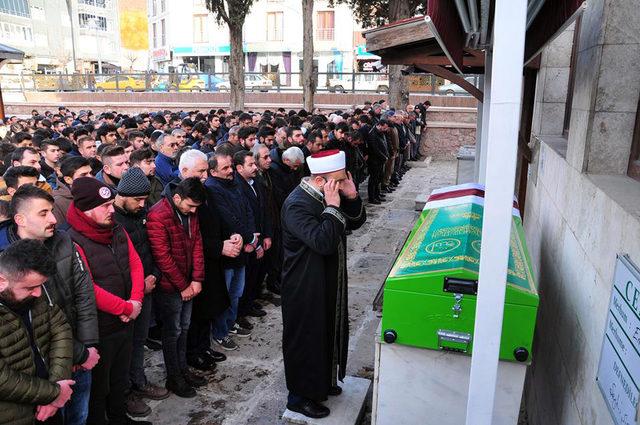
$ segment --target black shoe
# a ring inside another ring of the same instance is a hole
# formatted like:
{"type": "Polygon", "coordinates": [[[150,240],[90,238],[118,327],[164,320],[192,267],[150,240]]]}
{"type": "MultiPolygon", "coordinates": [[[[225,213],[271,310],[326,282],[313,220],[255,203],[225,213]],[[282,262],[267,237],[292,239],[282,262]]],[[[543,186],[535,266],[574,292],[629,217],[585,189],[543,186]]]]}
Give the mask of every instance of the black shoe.
{"type": "Polygon", "coordinates": [[[280,283],[278,282],[273,283],[269,282],[268,281],[266,287],[269,292],[270,292],[277,295],[281,295],[280,287],[280,283]]]}
{"type": "Polygon", "coordinates": [[[341,394],[342,394],[342,388],[339,386],[333,386],[329,389],[328,394],[330,396],[337,396],[341,394]]]}
{"type": "Polygon", "coordinates": [[[181,376],[176,378],[168,377],[165,385],[166,389],[172,392],[179,397],[184,398],[194,398],[197,394],[195,390],[192,386],[187,383],[183,376],[181,376]]]}
{"type": "Polygon", "coordinates": [[[236,319],[236,323],[241,327],[248,330],[252,330],[253,328],[253,324],[245,317],[239,317],[236,319]]]}
{"type": "Polygon", "coordinates": [[[144,345],[149,349],[153,351],[158,351],[162,349],[162,345],[160,341],[155,340],[151,339],[148,338],[145,342],[145,344],[144,345]]]}
{"type": "Polygon", "coordinates": [[[222,362],[226,360],[227,358],[225,354],[212,350],[214,349],[208,348],[210,349],[205,350],[204,355],[213,361],[217,363],[218,362],[222,362]]]}
{"type": "Polygon", "coordinates": [[[266,315],[267,314],[264,310],[255,308],[250,308],[247,313],[246,315],[248,316],[255,317],[262,317],[266,315]]]}
{"type": "Polygon", "coordinates": [[[188,365],[196,369],[201,371],[205,371],[209,372],[214,370],[216,366],[215,362],[207,356],[203,355],[198,355],[192,356],[187,357],[187,365],[188,365]]]}
{"type": "Polygon", "coordinates": [[[303,414],[305,416],[312,418],[322,418],[328,416],[330,412],[329,408],[321,404],[311,400],[306,399],[302,401],[295,404],[287,404],[287,408],[292,411],[303,414]]]}
{"type": "Polygon", "coordinates": [[[207,385],[208,382],[207,379],[201,376],[194,373],[187,369],[183,373],[184,380],[185,380],[187,384],[193,387],[201,387],[207,385]]]}
{"type": "Polygon", "coordinates": [[[386,199],[386,195],[382,194],[381,193],[378,197],[379,200],[385,201],[386,199]]]}
{"type": "Polygon", "coordinates": [[[380,205],[382,202],[381,201],[376,199],[374,199],[367,201],[371,204],[380,205]]]}

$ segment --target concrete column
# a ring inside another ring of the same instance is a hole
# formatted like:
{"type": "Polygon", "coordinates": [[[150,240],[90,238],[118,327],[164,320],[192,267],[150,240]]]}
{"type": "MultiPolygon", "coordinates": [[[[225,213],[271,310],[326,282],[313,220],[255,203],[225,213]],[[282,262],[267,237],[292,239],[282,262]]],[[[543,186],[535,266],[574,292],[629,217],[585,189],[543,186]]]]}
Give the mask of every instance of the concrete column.
{"type": "Polygon", "coordinates": [[[569,137],[567,159],[574,168],[593,174],[626,174],[638,100],[640,93],[640,74],[637,69],[640,58],[640,15],[637,11],[637,0],[594,0],[589,2],[581,23],[569,137]]]}

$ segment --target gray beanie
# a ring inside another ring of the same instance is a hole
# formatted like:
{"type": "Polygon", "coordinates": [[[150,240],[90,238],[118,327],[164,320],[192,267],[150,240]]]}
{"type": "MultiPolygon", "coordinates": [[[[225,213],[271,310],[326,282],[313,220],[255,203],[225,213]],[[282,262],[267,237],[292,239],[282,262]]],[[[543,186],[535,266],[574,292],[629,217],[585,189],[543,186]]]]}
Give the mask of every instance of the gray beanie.
{"type": "Polygon", "coordinates": [[[149,195],[151,188],[149,180],[140,167],[132,167],[124,173],[117,187],[118,195],[126,197],[144,196],[149,195]]]}

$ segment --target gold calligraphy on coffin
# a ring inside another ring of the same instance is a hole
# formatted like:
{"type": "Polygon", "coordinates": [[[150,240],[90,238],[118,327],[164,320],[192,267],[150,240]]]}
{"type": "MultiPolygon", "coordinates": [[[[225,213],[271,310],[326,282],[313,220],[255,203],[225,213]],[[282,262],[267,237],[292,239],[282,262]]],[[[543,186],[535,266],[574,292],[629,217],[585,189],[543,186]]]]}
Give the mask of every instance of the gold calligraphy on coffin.
{"type": "MultiPolygon", "coordinates": [[[[444,213],[442,208],[425,211],[425,217],[418,229],[411,237],[410,241],[397,260],[389,276],[409,276],[421,274],[430,274],[464,270],[474,273],[479,271],[463,266],[468,265],[479,266],[480,240],[474,240],[469,244],[477,256],[468,254],[442,255],[436,258],[424,259],[416,258],[424,250],[432,254],[438,254],[427,249],[427,247],[442,238],[448,238],[458,240],[458,246],[464,242],[451,236],[471,235],[481,238],[482,231],[480,227],[470,224],[440,228],[433,232],[427,241],[427,234],[439,214],[444,213]],[[417,270],[406,273],[409,269],[418,267],[425,268],[454,263],[463,263],[457,267],[437,268],[429,270],[417,270]]],[[[510,266],[508,270],[508,283],[527,292],[535,293],[533,286],[533,277],[524,257],[524,249],[513,221],[510,239],[510,266]]],[[[449,218],[462,218],[476,221],[482,219],[482,214],[466,211],[452,213],[448,211],[449,218]]]]}

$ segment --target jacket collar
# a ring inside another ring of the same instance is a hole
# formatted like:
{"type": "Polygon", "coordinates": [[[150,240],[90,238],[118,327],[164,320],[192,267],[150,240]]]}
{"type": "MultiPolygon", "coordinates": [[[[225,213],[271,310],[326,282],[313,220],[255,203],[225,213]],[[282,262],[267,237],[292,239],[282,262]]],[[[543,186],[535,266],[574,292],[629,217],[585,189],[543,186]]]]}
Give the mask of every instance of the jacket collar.
{"type": "Polygon", "coordinates": [[[317,201],[323,204],[325,203],[324,199],[324,195],[319,190],[309,183],[309,177],[304,177],[301,181],[299,186],[310,196],[317,201]]]}

